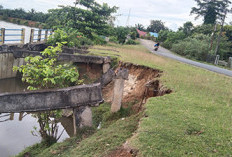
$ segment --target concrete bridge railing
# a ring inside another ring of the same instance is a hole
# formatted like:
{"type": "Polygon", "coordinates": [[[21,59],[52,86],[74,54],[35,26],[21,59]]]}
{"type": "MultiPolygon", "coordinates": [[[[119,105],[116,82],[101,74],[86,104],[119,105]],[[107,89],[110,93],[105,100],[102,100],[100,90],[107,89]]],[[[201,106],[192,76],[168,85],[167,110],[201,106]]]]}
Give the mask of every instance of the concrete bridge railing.
{"type": "Polygon", "coordinates": [[[97,106],[100,104],[99,103],[103,102],[101,86],[100,83],[96,83],[96,84],[76,86],[62,89],[44,90],[38,91],[34,91],[18,93],[0,94],[0,113],[12,113],[29,112],[33,112],[49,110],[50,110],[73,108],[91,106],[97,106]]]}
{"type": "MultiPolygon", "coordinates": [[[[20,66],[24,64],[25,63],[23,58],[24,58],[30,55],[31,56],[41,55],[40,52],[41,51],[46,48],[46,44],[41,44],[29,45],[25,44],[27,45],[13,45],[9,46],[5,45],[0,46],[0,79],[2,79],[16,77],[17,72],[13,72],[13,66],[20,66]]],[[[79,55],[67,54],[63,53],[58,57],[58,61],[64,61],[76,63],[91,64],[97,65],[101,68],[103,73],[105,73],[109,70],[111,61],[109,57],[91,56],[83,55],[79,55]]]]}

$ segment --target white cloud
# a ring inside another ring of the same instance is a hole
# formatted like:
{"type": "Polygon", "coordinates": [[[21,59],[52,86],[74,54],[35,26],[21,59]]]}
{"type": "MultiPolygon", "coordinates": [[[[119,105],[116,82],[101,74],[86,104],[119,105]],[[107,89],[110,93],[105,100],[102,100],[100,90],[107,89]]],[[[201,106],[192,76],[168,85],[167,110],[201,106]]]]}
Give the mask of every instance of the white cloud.
{"type": "MultiPolygon", "coordinates": [[[[96,0],[97,2],[102,3],[107,3],[111,6],[119,6],[118,14],[122,15],[117,17],[116,24],[125,26],[128,17],[129,11],[131,8],[130,25],[134,26],[135,24],[140,23],[148,27],[150,20],[161,20],[165,22],[168,27],[175,30],[179,27],[183,25],[186,21],[192,21],[195,25],[202,24],[202,19],[195,21],[194,19],[195,15],[190,16],[190,12],[192,7],[197,5],[194,0],[96,0]]],[[[55,8],[59,5],[73,5],[74,0],[16,0],[1,0],[0,4],[8,8],[24,8],[25,10],[29,10],[34,7],[36,10],[46,12],[48,9],[55,8]]],[[[230,15],[227,19],[227,21],[231,21],[232,19],[230,15]]]]}

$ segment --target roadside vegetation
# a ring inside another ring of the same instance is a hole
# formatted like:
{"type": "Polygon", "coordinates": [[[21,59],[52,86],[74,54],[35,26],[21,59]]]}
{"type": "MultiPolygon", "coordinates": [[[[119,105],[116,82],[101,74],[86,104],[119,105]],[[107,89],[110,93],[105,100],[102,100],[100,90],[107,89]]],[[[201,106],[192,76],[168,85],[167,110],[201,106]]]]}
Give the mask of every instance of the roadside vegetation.
{"type": "Polygon", "coordinates": [[[182,56],[192,59],[196,60],[210,63],[214,63],[216,55],[220,55],[220,60],[227,62],[232,55],[232,23],[225,23],[225,19],[227,19],[227,15],[231,13],[231,9],[230,7],[231,1],[227,0],[226,1],[214,0],[204,0],[200,1],[196,0],[197,6],[192,8],[190,15],[196,15],[196,18],[203,17],[203,24],[196,26],[194,26],[192,22],[188,21],[184,23],[182,27],[179,27],[177,31],[174,31],[166,27],[164,22],[160,20],[151,20],[150,25],[146,28],[141,24],[137,24],[136,27],[140,30],[147,32],[155,32],[159,34],[157,39],[151,37],[148,33],[147,36],[141,36],[143,38],[160,42],[162,46],[182,56]]]}
{"type": "Polygon", "coordinates": [[[220,60],[223,60],[227,62],[232,55],[232,34],[231,36],[232,28],[232,24],[225,24],[225,20],[228,14],[232,12],[230,7],[231,1],[227,0],[225,1],[214,0],[216,1],[206,0],[200,1],[196,0],[197,4],[197,7],[193,7],[191,13],[196,15],[196,18],[203,17],[203,25],[195,26],[189,21],[183,24],[183,26],[179,28],[177,32],[174,32],[168,29],[163,29],[159,32],[159,36],[158,40],[161,42],[163,47],[170,49],[180,55],[190,58],[211,63],[215,63],[214,62],[216,55],[220,55],[220,60]]]}

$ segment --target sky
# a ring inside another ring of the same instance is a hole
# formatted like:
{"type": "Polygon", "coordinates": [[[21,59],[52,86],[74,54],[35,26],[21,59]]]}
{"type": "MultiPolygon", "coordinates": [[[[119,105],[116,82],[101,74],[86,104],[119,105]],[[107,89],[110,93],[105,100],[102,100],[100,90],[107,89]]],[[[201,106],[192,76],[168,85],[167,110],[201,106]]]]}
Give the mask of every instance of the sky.
{"type": "MultiPolygon", "coordinates": [[[[125,25],[133,26],[139,23],[147,27],[150,23],[151,20],[160,20],[164,22],[167,27],[175,31],[187,21],[191,21],[194,25],[198,25],[203,23],[202,19],[195,20],[195,15],[190,16],[190,12],[192,7],[196,6],[196,2],[193,0],[96,0],[99,4],[107,3],[111,6],[115,6],[119,7],[118,12],[115,14],[117,17],[115,24],[121,26],[127,26],[125,25]],[[130,16],[128,15],[130,11],[130,16]],[[129,21],[127,20],[129,16],[129,21]]],[[[60,5],[74,5],[74,0],[0,0],[0,5],[3,5],[4,8],[22,8],[26,10],[29,10],[33,8],[37,11],[47,12],[48,9],[56,8],[60,5]]],[[[232,15],[229,15],[226,21],[228,22],[232,21],[232,15]]]]}

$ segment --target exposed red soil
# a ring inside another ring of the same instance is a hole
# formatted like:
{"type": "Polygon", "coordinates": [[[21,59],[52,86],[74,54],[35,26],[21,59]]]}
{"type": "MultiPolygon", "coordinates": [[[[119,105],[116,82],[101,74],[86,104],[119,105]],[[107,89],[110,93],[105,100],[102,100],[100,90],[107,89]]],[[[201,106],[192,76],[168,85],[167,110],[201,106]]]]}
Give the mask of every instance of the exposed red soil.
{"type": "MultiPolygon", "coordinates": [[[[128,80],[125,81],[123,97],[123,107],[127,107],[128,102],[136,102],[138,103],[132,107],[136,110],[141,109],[141,105],[146,102],[146,99],[150,97],[162,96],[162,95],[171,93],[172,91],[168,89],[161,85],[159,80],[157,79],[161,76],[162,71],[161,71],[144,66],[131,64],[132,63],[122,63],[122,62],[119,64],[119,68],[127,68],[129,71],[129,76],[128,80]]],[[[107,102],[111,102],[112,100],[114,84],[113,80],[111,83],[106,86],[103,90],[103,96],[105,101],[107,102]]]]}
{"type": "Polygon", "coordinates": [[[122,148],[123,149],[118,149],[112,152],[108,155],[105,157],[133,157],[131,153],[126,150],[122,148]]]}

